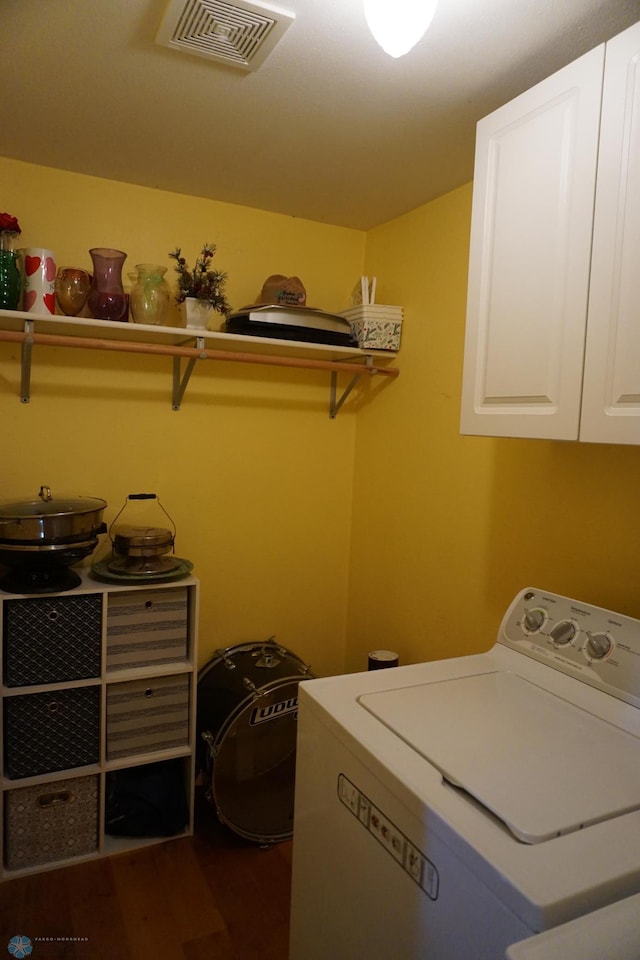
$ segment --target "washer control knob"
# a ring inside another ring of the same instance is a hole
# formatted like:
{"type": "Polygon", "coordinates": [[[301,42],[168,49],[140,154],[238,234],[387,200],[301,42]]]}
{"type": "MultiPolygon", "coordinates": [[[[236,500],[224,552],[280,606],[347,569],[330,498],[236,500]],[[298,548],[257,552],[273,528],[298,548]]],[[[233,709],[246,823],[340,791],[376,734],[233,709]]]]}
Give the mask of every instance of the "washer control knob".
{"type": "Polygon", "coordinates": [[[549,635],[556,644],[562,646],[568,644],[575,638],[577,631],[577,626],[572,620],[564,620],[559,622],[550,630],[549,635]]]}
{"type": "Polygon", "coordinates": [[[526,633],[533,633],[539,631],[546,619],[546,614],[544,610],[539,608],[534,608],[525,612],[523,627],[526,633]]]}
{"type": "Polygon", "coordinates": [[[586,648],[587,652],[592,659],[603,659],[611,651],[613,643],[611,637],[606,633],[600,633],[588,634],[586,648]]]}

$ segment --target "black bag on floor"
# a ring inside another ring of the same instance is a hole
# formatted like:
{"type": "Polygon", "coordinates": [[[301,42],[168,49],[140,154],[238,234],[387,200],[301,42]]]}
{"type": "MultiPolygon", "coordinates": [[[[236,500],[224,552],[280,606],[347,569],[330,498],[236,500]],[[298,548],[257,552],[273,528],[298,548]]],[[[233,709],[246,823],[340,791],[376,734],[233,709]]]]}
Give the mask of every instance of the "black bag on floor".
{"type": "Polygon", "coordinates": [[[105,831],[108,835],[131,837],[172,836],[182,831],[188,825],[189,817],[183,763],[179,758],[115,771],[106,774],[105,831]]]}

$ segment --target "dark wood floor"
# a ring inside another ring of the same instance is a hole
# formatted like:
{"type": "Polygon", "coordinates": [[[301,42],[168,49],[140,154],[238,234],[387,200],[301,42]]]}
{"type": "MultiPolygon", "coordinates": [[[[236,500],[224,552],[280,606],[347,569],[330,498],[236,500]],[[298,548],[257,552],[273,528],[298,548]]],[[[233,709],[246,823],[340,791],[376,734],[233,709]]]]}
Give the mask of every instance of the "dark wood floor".
{"type": "Polygon", "coordinates": [[[220,825],[198,789],[194,837],[174,840],[134,852],[6,882],[0,886],[0,956],[4,956],[10,937],[21,934],[30,938],[34,946],[30,960],[193,960],[286,960],[288,953],[288,930],[292,842],[261,848],[238,837],[220,825]]]}

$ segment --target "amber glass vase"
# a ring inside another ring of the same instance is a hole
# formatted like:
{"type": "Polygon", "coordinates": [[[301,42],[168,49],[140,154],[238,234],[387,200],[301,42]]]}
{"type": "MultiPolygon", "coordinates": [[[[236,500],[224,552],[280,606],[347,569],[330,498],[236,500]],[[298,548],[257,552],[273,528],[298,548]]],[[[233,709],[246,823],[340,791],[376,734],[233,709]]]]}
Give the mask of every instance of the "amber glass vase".
{"type": "Polygon", "coordinates": [[[87,301],[91,284],[91,277],[88,272],[80,268],[66,267],[61,267],[58,271],[55,282],[55,291],[58,304],[63,313],[68,316],[76,316],[81,312],[87,301]]]}

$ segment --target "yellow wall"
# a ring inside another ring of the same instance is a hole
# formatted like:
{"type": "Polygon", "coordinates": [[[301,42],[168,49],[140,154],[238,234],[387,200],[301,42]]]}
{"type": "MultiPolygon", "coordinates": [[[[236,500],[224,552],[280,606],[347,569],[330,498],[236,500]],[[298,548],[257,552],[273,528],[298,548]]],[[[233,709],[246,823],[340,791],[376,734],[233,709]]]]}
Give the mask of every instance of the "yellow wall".
{"type": "Polygon", "coordinates": [[[463,654],[489,647],[507,603],[523,585],[540,586],[640,616],[640,593],[636,581],[640,534],[636,492],[640,487],[639,448],[459,436],[458,426],[463,348],[471,184],[365,234],[221,203],[165,193],[0,159],[5,205],[23,224],[22,244],[52,247],[60,263],[89,266],[88,248],[97,244],[120,247],[129,253],[125,273],[140,261],[170,264],[166,253],[179,243],[191,260],[206,239],[217,243],[216,265],[229,273],[229,297],[236,307],[254,299],[264,279],[275,271],[302,277],[312,305],[340,310],[361,270],[378,277],[378,301],[404,305],[405,319],[398,380],[374,379],[352,398],[334,422],[327,417],[328,377],[318,373],[208,364],[196,369],[180,413],[170,410],[170,361],[45,348],[35,350],[31,404],[19,404],[19,349],[0,344],[0,498],[33,496],[42,482],[59,491],[105,497],[109,522],[130,492],[157,492],[178,525],[177,552],[193,561],[202,584],[201,662],[218,647],[273,635],[326,675],[346,669],[366,669],[366,652],[379,646],[397,650],[405,662],[463,654]]]}
{"type": "MultiPolygon", "coordinates": [[[[44,482],[55,492],[102,497],[110,504],[104,518],[110,522],[130,492],[156,492],[177,524],[177,554],[191,559],[202,582],[201,663],[218,647],[274,635],[322,674],[339,671],[343,667],[355,420],[353,409],[345,408],[334,422],[328,418],[329,374],[206,363],[194,372],[181,412],[171,410],[171,360],[158,358],[35,347],[31,404],[19,403],[19,347],[0,343],[0,499],[33,497],[44,482]]],[[[299,274],[307,289],[309,303],[330,311],[341,309],[363,265],[364,233],[1,159],[2,207],[19,218],[22,228],[21,245],[53,248],[59,265],[90,266],[89,247],[114,246],[128,252],[125,274],[141,261],[172,265],[167,253],[179,244],[191,263],[205,240],[218,243],[214,264],[229,273],[228,295],[235,308],[254,300],[270,273],[299,274]]]]}
{"type": "Polygon", "coordinates": [[[376,647],[397,649],[403,663],[475,652],[493,643],[502,613],[519,588],[532,584],[640,617],[638,562],[640,554],[640,448],[526,440],[461,437],[458,426],[462,370],[471,184],[368,233],[365,271],[378,276],[380,302],[405,304],[405,317],[398,380],[358,414],[350,574],[347,667],[366,669],[366,651],[376,647]]]}

